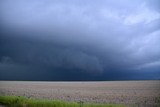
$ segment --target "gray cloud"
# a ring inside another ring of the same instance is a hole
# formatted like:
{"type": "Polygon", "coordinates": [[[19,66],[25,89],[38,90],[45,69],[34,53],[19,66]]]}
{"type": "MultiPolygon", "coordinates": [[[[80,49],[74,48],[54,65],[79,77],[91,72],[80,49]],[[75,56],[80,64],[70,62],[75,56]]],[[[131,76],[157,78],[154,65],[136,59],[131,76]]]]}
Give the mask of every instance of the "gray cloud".
{"type": "MultiPolygon", "coordinates": [[[[17,63],[21,63],[37,65],[41,65],[53,68],[62,68],[72,70],[79,69],[82,71],[88,72],[92,74],[111,72],[123,71],[133,72],[137,69],[144,71],[146,67],[154,67],[154,65],[160,69],[158,62],[160,58],[160,13],[158,4],[159,0],[136,0],[132,1],[128,0],[112,1],[106,0],[98,1],[86,0],[85,2],[77,0],[75,1],[71,0],[67,1],[63,0],[58,1],[56,0],[17,0],[12,1],[10,0],[2,0],[0,6],[0,12],[1,16],[0,18],[1,28],[9,31],[8,38],[17,38],[10,43],[15,47],[9,46],[9,49],[13,58],[17,63]],[[16,41],[22,41],[17,43],[16,41]],[[15,48],[12,51],[11,48],[15,48]]],[[[3,43],[3,49],[8,46],[7,43],[3,43]]],[[[6,55],[9,52],[3,50],[2,52],[6,55]]]]}

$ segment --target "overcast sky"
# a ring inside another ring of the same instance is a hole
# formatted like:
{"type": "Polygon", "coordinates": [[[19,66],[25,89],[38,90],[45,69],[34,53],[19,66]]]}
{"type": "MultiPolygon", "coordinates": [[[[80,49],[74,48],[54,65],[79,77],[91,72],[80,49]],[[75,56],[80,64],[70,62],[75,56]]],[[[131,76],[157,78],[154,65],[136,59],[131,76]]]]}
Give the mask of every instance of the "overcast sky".
{"type": "Polygon", "coordinates": [[[130,79],[128,80],[137,79],[160,79],[160,4],[160,0],[83,0],[85,1],[79,0],[1,0],[0,3],[0,79],[3,80],[74,80],[123,80],[130,79]]]}

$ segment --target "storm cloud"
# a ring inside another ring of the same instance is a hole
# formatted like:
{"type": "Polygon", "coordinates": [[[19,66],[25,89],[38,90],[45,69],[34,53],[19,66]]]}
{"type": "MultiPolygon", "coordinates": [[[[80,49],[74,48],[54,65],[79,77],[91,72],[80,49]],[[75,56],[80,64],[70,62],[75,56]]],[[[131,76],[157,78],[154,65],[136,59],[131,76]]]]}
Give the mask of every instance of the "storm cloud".
{"type": "Polygon", "coordinates": [[[128,0],[122,0],[118,1],[112,0],[100,0],[102,1],[90,0],[83,1],[77,0],[13,0],[1,0],[0,3],[0,79],[27,80],[102,80],[147,79],[160,79],[160,11],[159,0],[136,0],[132,1],[128,0]]]}

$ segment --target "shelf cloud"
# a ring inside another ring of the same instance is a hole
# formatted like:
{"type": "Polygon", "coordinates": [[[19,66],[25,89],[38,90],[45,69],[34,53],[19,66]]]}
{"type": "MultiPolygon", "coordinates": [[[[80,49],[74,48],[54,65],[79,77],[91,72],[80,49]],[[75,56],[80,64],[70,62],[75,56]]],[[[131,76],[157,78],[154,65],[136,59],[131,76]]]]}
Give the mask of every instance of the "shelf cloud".
{"type": "Polygon", "coordinates": [[[1,0],[0,3],[0,79],[37,80],[101,80],[146,79],[160,79],[160,11],[159,0],[136,0],[132,1],[128,0],[122,0],[118,1],[112,0],[103,0],[99,1],[87,0],[85,1],[77,0],[15,0],[1,0]]]}

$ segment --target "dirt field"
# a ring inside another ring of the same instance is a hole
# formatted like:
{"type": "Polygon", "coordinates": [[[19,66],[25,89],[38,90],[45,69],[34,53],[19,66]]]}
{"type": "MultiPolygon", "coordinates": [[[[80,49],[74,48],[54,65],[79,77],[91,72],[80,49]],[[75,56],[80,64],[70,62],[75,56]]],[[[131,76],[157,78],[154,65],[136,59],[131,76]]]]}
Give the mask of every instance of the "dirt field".
{"type": "Polygon", "coordinates": [[[154,106],[158,103],[160,103],[160,81],[116,81],[96,82],[39,82],[9,81],[0,81],[0,95],[14,95],[30,97],[35,98],[59,99],[61,100],[70,101],[74,101],[78,102],[81,101],[85,102],[106,103],[118,103],[129,105],[133,105],[135,104],[139,106],[146,106],[150,107],[154,106]]]}

